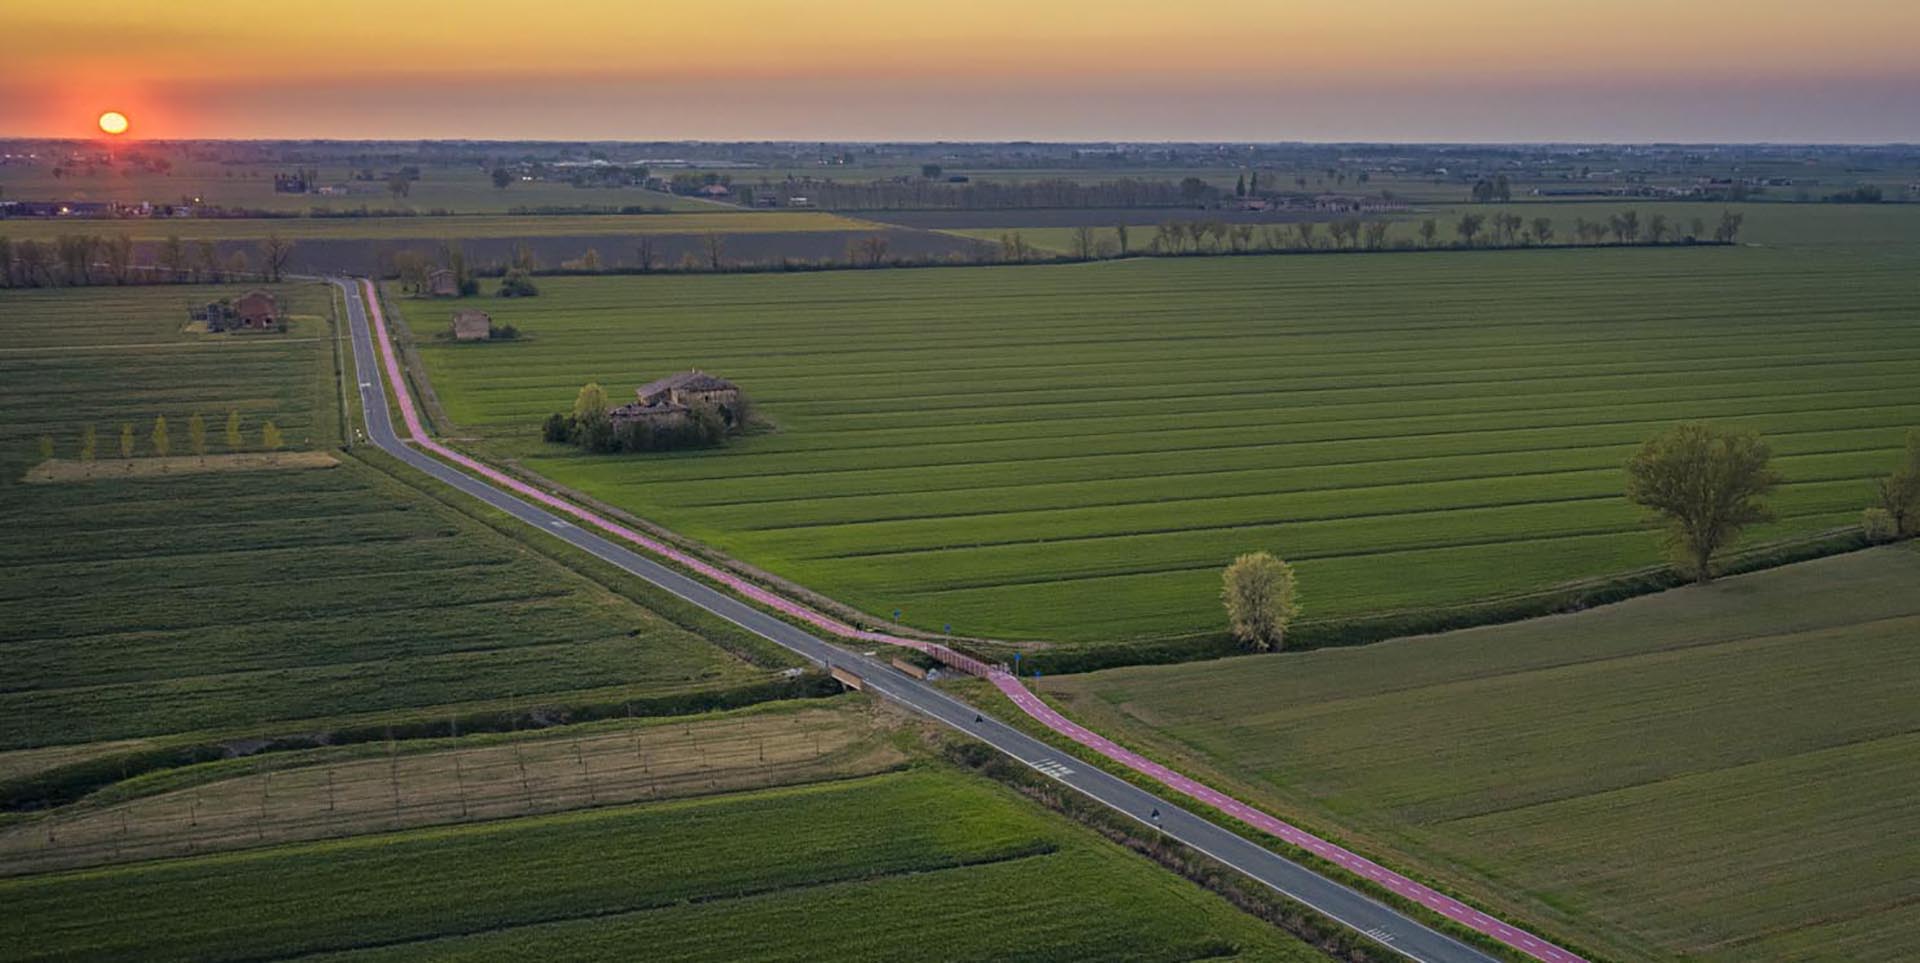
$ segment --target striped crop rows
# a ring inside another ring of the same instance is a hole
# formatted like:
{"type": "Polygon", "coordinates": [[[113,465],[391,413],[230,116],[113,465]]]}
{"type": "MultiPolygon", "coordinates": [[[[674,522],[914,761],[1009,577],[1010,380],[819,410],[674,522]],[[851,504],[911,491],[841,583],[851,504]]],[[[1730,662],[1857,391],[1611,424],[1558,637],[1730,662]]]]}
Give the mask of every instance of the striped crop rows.
{"type": "MultiPolygon", "coordinates": [[[[1779,520],[1752,533],[1755,540],[1809,533],[1853,521],[1920,410],[1920,291],[1895,262],[1765,248],[1125,262],[1091,266],[838,273],[803,276],[555,280],[540,300],[495,306],[496,317],[532,335],[520,344],[422,347],[447,415],[499,454],[866,609],[967,633],[1087,639],[1164,635],[1214,627],[1217,569],[1238,552],[1264,548],[1299,562],[1310,615],[1337,615],[1465,601],[1648,565],[1661,559],[1659,540],[1621,496],[1620,464],[1641,440],[1678,420],[1702,418],[1763,431],[1788,482],[1775,499],[1779,520]],[[779,429],[712,452],[625,458],[582,457],[538,442],[537,423],[591,379],[618,396],[650,377],[695,365],[741,382],[779,429]]],[[[408,320],[424,333],[444,309],[404,301],[408,320]]]]}

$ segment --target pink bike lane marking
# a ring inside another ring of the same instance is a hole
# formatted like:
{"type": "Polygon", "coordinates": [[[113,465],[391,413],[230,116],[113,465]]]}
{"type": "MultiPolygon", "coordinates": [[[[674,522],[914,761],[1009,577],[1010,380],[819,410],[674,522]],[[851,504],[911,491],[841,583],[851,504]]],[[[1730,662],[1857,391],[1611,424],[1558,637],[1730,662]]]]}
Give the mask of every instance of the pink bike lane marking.
{"type": "Polygon", "coordinates": [[[1036,696],[1006,670],[991,666],[939,644],[860,629],[785,598],[700,559],[533,486],[438,443],[426,434],[392,349],[377,293],[371,281],[362,280],[382,360],[412,443],[501,486],[664,557],[761,604],[845,639],[886,644],[922,651],[947,664],[988,680],[1020,709],[1050,729],[1168,787],[1321,856],[1356,868],[1357,872],[1513,948],[1548,963],[1587,963],[1584,959],[1466,906],[1460,902],[1149,760],[1068,719],[1036,696]]]}
{"type": "Polygon", "coordinates": [[[1344,865],[1479,932],[1548,963],[1586,963],[1581,957],[1469,908],[1462,903],[1285,822],[1154,763],[1069,720],[1030,692],[1017,678],[997,669],[989,678],[997,688],[1023,710],[1050,729],[1187,796],[1210,805],[1264,831],[1325,858],[1344,865]]]}

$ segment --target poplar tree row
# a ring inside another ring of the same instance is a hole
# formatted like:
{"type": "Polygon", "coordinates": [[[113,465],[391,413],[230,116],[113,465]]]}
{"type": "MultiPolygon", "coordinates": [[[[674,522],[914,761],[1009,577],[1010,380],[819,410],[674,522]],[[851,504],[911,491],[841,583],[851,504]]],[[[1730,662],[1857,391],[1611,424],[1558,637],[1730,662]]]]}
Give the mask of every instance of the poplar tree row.
{"type": "MultiPolygon", "coordinates": [[[[146,436],[146,454],[165,458],[174,452],[174,441],[166,416],[156,416],[146,436]]],[[[186,452],[201,457],[209,453],[208,428],[200,413],[193,413],[187,423],[186,452]]],[[[238,409],[230,409],[225,422],[223,440],[225,453],[239,453],[249,449],[238,409]]],[[[285,447],[283,433],[270,419],[260,426],[257,445],[251,450],[275,451],[285,447]]],[[[121,459],[135,458],[140,449],[135,427],[131,422],[122,422],[119,429],[117,452],[121,459]]],[[[78,447],[78,459],[83,462],[93,462],[98,456],[99,439],[96,427],[88,424],[82,432],[78,447]]],[[[55,444],[51,435],[42,435],[39,441],[39,454],[43,460],[54,458],[55,444]]]]}

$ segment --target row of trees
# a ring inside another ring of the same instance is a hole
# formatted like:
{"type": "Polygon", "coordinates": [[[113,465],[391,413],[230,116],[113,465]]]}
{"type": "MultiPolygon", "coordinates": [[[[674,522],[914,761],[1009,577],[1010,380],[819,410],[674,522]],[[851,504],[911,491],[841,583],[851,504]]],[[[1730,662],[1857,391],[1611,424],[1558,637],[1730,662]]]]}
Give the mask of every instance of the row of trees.
{"type": "MultiPolygon", "coordinates": [[[[238,453],[249,450],[274,451],[285,447],[283,432],[270,419],[260,426],[258,444],[250,447],[247,443],[238,409],[230,409],[222,433],[226,453],[238,453]]],[[[146,453],[157,458],[174,454],[174,439],[166,416],[156,416],[146,436],[146,453]]],[[[188,418],[184,451],[199,457],[209,454],[208,428],[204,419],[197,411],[188,418]]],[[[117,451],[120,459],[133,459],[139,452],[140,446],[133,423],[123,422],[119,427],[117,451]]],[[[96,426],[86,425],[76,447],[77,461],[91,462],[97,459],[99,438],[96,426]]],[[[39,440],[39,453],[42,459],[55,458],[57,447],[52,435],[42,435],[39,440]]]]}
{"type": "MultiPolygon", "coordinates": [[[[720,411],[708,405],[694,404],[682,420],[659,424],[643,419],[616,425],[609,414],[610,404],[605,390],[598,383],[588,383],[580,389],[570,411],[551,414],[543,425],[543,436],[547,442],[575,445],[593,453],[649,452],[711,447],[725,444],[729,431],[725,419],[720,411]]],[[[736,417],[739,423],[745,423],[745,411],[736,417]]]]}
{"type": "MultiPolygon", "coordinates": [[[[1648,510],[1650,520],[1664,527],[1669,548],[1679,569],[1698,583],[1712,579],[1714,557],[1734,543],[1745,528],[1774,518],[1765,498],[1781,483],[1771,464],[1771,449],[1756,432],[1726,430],[1702,423],[1686,423],[1648,440],[1626,464],[1626,495],[1631,502],[1648,510]]],[[[1265,551],[1240,556],[1224,570],[1222,596],[1232,636],[1249,649],[1264,651],[1282,648],[1288,627],[1300,611],[1295,574],[1290,566],[1265,551]]],[[[1920,429],[1909,430],[1902,465],[1875,485],[1878,504],[1864,511],[1862,529],[1875,542],[1920,536],[1920,429]]]]}
{"type": "Polygon", "coordinates": [[[757,185],[734,185],[735,194],[745,203],[752,204],[757,197],[772,197],[777,205],[794,196],[805,196],[816,207],[840,210],[990,210],[1052,208],[1165,207],[1205,205],[1218,199],[1222,191],[1194,177],[1183,183],[1126,178],[1092,183],[1063,179],[1023,181],[975,181],[960,183],[910,177],[859,183],[801,177],[781,182],[764,181],[757,185]]]}
{"type": "Polygon", "coordinates": [[[0,287],[41,287],[211,282],[242,279],[282,280],[291,259],[295,243],[274,233],[256,244],[257,258],[238,248],[223,255],[213,240],[201,239],[189,242],[172,235],[154,249],[150,260],[136,261],[136,244],[128,235],[62,234],[49,243],[28,239],[16,242],[0,235],[0,287]]]}
{"type": "MultiPolygon", "coordinates": [[[[1088,260],[1144,254],[1177,255],[1336,250],[1412,250],[1421,248],[1542,246],[1556,243],[1599,244],[1689,244],[1708,238],[1709,224],[1696,217],[1683,229],[1657,213],[1643,221],[1638,210],[1626,210],[1599,222],[1576,217],[1571,235],[1563,238],[1551,217],[1524,218],[1511,212],[1466,212],[1443,233],[1441,221],[1430,217],[1414,225],[1413,237],[1393,236],[1395,221],[1354,217],[1286,224],[1231,223],[1215,218],[1166,221],[1136,245],[1134,229],[1123,223],[1106,230],[1086,224],[1072,229],[1065,254],[1030,243],[1020,232],[1004,232],[997,242],[964,254],[903,258],[894,253],[886,234],[873,234],[848,241],[842,260],[786,258],[776,262],[741,262],[728,257],[728,235],[716,231],[700,235],[697,247],[670,261],[659,243],[649,236],[638,239],[630,265],[613,264],[596,247],[558,265],[564,271],[595,273],[612,270],[703,272],[764,269],[810,270],[964,263],[991,264],[1063,260],[1088,260]]],[[[437,258],[413,249],[381,254],[382,274],[399,278],[405,290],[424,293],[430,272],[440,265],[453,271],[462,294],[479,294],[478,273],[503,275],[499,296],[528,296],[538,293],[530,278],[543,267],[527,244],[517,244],[509,263],[474,272],[457,243],[443,242],[437,258]]],[[[1711,230],[1711,240],[1729,244],[1737,238],[1745,216],[1728,210],[1711,230]]]]}
{"type": "MultiPolygon", "coordinates": [[[[1412,239],[1389,237],[1394,222],[1382,219],[1343,218],[1327,222],[1258,225],[1203,219],[1165,222],[1157,226],[1146,247],[1148,253],[1172,254],[1323,250],[1405,250],[1417,246],[1412,239]]],[[[1469,211],[1451,225],[1451,238],[1443,239],[1440,220],[1428,217],[1414,227],[1419,247],[1536,246],[1553,244],[1559,236],[1554,220],[1547,217],[1524,218],[1508,211],[1489,216],[1469,211]]],[[[1638,210],[1629,210],[1612,215],[1605,223],[1576,218],[1571,242],[1582,244],[1658,244],[1695,242],[1707,238],[1708,224],[1695,217],[1684,234],[1662,214],[1654,214],[1643,227],[1638,210]]],[[[1069,255],[1079,260],[1134,254],[1127,226],[1115,226],[1109,239],[1089,225],[1076,228],[1070,238],[1069,255]]],[[[1019,261],[1037,258],[1040,253],[1015,233],[1004,234],[999,242],[1005,259],[1019,261]]],[[[1731,244],[1737,237],[1745,215],[1725,211],[1711,236],[1714,241],[1731,244]]]]}

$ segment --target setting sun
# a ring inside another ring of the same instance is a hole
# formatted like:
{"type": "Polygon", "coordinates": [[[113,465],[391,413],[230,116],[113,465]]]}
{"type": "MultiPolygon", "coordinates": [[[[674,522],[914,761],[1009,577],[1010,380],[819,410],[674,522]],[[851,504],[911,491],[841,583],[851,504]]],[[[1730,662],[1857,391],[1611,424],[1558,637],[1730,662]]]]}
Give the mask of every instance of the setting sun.
{"type": "Polygon", "coordinates": [[[125,115],[117,111],[108,111],[101,114],[98,119],[99,130],[111,135],[118,135],[126,132],[129,126],[129,120],[125,115]]]}

